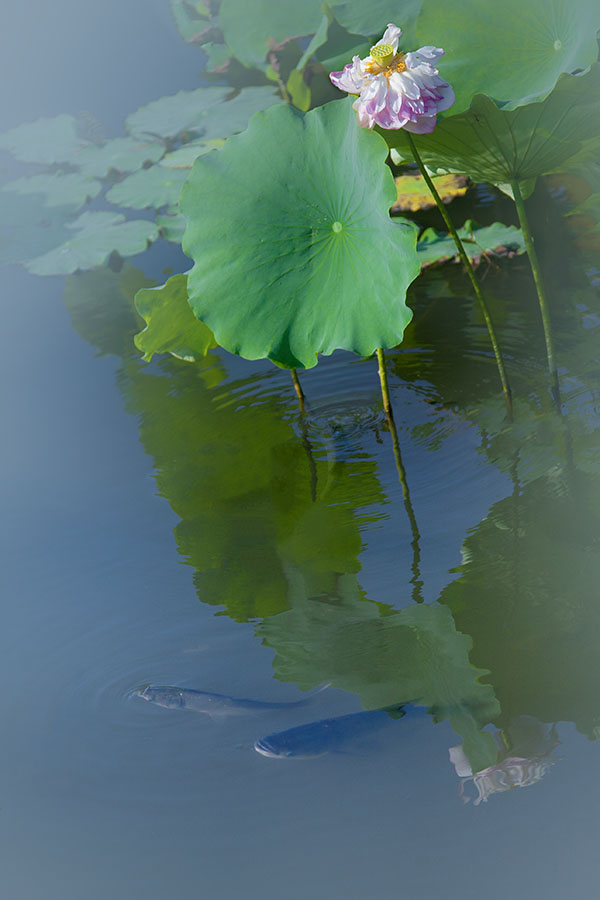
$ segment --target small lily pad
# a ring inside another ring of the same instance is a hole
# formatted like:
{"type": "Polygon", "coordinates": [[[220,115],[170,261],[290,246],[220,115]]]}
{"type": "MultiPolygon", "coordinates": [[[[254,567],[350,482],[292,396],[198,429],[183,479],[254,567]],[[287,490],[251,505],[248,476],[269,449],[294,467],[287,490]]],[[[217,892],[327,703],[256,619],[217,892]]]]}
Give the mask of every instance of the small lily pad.
{"type": "Polygon", "coordinates": [[[209,350],[218,346],[210,329],[195,317],[188,302],[187,273],[173,276],[162,286],[154,288],[144,288],[136,294],[135,305],[139,315],[147,322],[147,327],[135,337],[135,344],[144,354],[143,358],[149,362],[155,353],[167,353],[188,361],[193,361],[204,358],[209,350]]]}
{"type": "Polygon", "coordinates": [[[126,128],[132,135],[148,134],[168,138],[175,138],[183,132],[196,133],[201,132],[203,116],[208,109],[224,100],[231,91],[230,87],[210,86],[188,91],[183,91],[163,97],[140,108],[125,119],[126,128]]]}
{"type": "Polygon", "coordinates": [[[125,221],[124,215],[103,211],[87,211],[65,227],[71,230],[72,236],[68,241],[28,263],[27,267],[30,272],[40,275],[62,275],[92,268],[104,264],[112,253],[116,252],[125,257],[134,255],[146,249],[147,245],[158,237],[158,229],[153,222],[145,220],[125,221]]]}
{"type": "Polygon", "coordinates": [[[133,172],[139,169],[147,162],[157,162],[163,156],[165,149],[164,143],[157,141],[147,141],[130,137],[110,139],[101,145],[91,145],[78,152],[71,160],[83,173],[101,178],[106,176],[112,170],[124,173],[133,172]]]}
{"type": "Polygon", "coordinates": [[[19,160],[35,163],[50,165],[70,160],[73,154],[88,146],[90,142],[80,136],[77,121],[74,116],[63,114],[55,117],[43,117],[31,123],[25,123],[0,135],[0,148],[8,151],[19,160]]]}
{"type": "Polygon", "coordinates": [[[182,186],[189,174],[189,169],[175,169],[157,165],[136,172],[115,185],[106,193],[106,200],[118,206],[139,209],[152,207],[157,209],[166,206],[175,206],[178,202],[182,186]]]}
{"type": "MultiPolygon", "coordinates": [[[[497,222],[483,228],[469,219],[458,232],[466,252],[471,259],[476,261],[490,252],[496,255],[521,254],[525,252],[525,245],[521,230],[513,226],[507,226],[497,222]]],[[[447,233],[441,233],[432,228],[428,228],[422,234],[417,244],[417,249],[422,268],[438,262],[458,259],[457,248],[452,236],[447,233]]]]}
{"type": "Polygon", "coordinates": [[[102,186],[98,180],[78,173],[53,173],[51,174],[39,174],[23,177],[4,185],[2,190],[22,194],[37,194],[44,195],[46,206],[72,206],[77,208],[98,195],[102,186]]]}
{"type": "MultiPolygon", "coordinates": [[[[436,203],[422,175],[418,174],[412,175],[407,174],[396,177],[397,199],[392,207],[393,211],[415,211],[433,208],[436,203]]],[[[464,196],[468,188],[466,177],[452,174],[435,178],[435,185],[440,197],[445,204],[449,203],[457,197],[464,196]]]]}

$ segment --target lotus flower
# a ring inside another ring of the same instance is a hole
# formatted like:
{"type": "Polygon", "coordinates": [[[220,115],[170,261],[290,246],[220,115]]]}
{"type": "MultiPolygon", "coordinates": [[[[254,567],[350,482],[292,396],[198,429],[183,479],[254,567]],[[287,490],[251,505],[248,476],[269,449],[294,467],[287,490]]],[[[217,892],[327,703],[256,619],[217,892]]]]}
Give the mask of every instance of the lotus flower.
{"type": "Polygon", "coordinates": [[[357,111],[359,125],[371,129],[376,124],[385,129],[405,129],[414,133],[428,133],[434,130],[437,113],[450,107],[454,102],[453,89],[439,76],[435,63],[444,53],[443,49],[427,46],[406,54],[397,52],[401,29],[390,23],[380,41],[371,48],[370,55],[361,60],[358,55],[340,72],[331,72],[330,77],[333,84],[340,89],[358,96],[352,107],[357,111]]]}

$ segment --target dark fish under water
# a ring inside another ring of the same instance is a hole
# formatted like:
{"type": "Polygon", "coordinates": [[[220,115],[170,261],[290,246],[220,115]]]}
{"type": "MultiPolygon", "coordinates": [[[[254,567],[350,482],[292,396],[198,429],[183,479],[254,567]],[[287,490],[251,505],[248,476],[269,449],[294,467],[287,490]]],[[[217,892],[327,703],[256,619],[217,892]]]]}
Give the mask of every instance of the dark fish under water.
{"type": "Polygon", "coordinates": [[[360,712],[313,722],[268,735],[256,741],[254,749],[264,756],[272,758],[311,758],[340,750],[348,742],[378,730],[404,715],[403,709],[399,708],[389,712],[380,709],[360,712]]]}
{"type": "Polygon", "coordinates": [[[296,701],[280,702],[274,702],[229,697],[231,696],[172,686],[154,686],[149,685],[135,693],[145,700],[159,706],[167,708],[183,709],[206,714],[212,717],[221,717],[247,715],[264,710],[293,708],[304,705],[317,693],[325,689],[326,685],[311,692],[306,697],[296,701]]]}

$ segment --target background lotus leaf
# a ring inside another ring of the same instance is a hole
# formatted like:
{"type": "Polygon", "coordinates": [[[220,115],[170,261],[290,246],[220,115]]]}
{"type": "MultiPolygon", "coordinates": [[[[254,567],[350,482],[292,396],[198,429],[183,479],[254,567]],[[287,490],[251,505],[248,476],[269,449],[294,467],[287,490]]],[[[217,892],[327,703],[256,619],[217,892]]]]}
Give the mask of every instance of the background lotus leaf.
{"type": "MultiPolygon", "coordinates": [[[[427,135],[415,135],[414,140],[424,163],[432,170],[469,174],[475,181],[486,181],[502,187],[514,179],[520,182],[524,195],[531,193],[537,177],[565,164],[581,150],[582,142],[597,134],[600,127],[600,98],[598,65],[586,76],[563,76],[550,96],[542,102],[530,104],[514,110],[500,110],[490,98],[480,94],[475,97],[468,112],[439,121],[434,132],[427,135]]],[[[385,136],[389,144],[399,148],[405,158],[413,158],[405,132],[386,131],[385,136]]]]}
{"type": "Polygon", "coordinates": [[[220,346],[251,359],[268,357],[283,366],[311,367],[317,363],[317,354],[344,348],[363,355],[399,343],[411,314],[404,301],[406,289],[419,272],[414,228],[390,220],[388,211],[396,196],[393,178],[385,163],[386,147],[378,135],[358,127],[351,102],[342,99],[303,115],[284,105],[256,115],[245,133],[228,141],[223,148],[198,159],[181,193],[181,211],[188,222],[182,247],[196,261],[188,280],[190,303],[197,317],[211,328],[220,346]]]}
{"type": "MultiPolygon", "coordinates": [[[[436,202],[425,181],[421,174],[405,174],[399,176],[395,179],[397,191],[397,199],[392,208],[393,210],[408,211],[416,211],[436,207],[436,202]]],[[[448,203],[453,199],[460,196],[464,196],[467,190],[467,183],[464,177],[451,174],[444,176],[440,176],[435,179],[435,187],[440,197],[444,203],[448,203]]]]}
{"type": "Polygon", "coordinates": [[[371,0],[367,2],[363,0],[334,0],[331,4],[335,16],[339,23],[351,33],[371,36],[379,38],[389,23],[395,24],[402,28],[402,34],[399,43],[400,50],[408,51],[416,49],[416,23],[422,4],[422,0],[371,0]]]}
{"type": "Polygon", "coordinates": [[[189,91],[181,91],[172,95],[168,95],[141,107],[125,119],[127,130],[134,135],[147,134],[170,138],[175,138],[183,132],[192,132],[201,131],[203,115],[212,106],[224,100],[232,89],[226,86],[208,86],[189,91]]]}
{"type": "Polygon", "coordinates": [[[131,256],[145,250],[149,242],[158,238],[158,229],[154,223],[146,220],[126,221],[124,215],[105,211],[87,211],[66,226],[71,230],[73,236],[66,242],[29,262],[27,266],[30,272],[40,275],[62,275],[104,264],[112,253],[116,251],[122,256],[131,256]]]}
{"type": "MultiPolygon", "coordinates": [[[[497,222],[483,228],[468,220],[463,227],[458,230],[465,250],[471,259],[477,259],[491,251],[509,250],[515,253],[525,253],[524,239],[521,230],[513,226],[507,226],[497,222]]],[[[430,265],[441,260],[453,259],[457,258],[457,249],[453,238],[447,233],[440,233],[432,228],[427,228],[420,237],[417,246],[422,266],[430,265]]]]}
{"type": "Polygon", "coordinates": [[[158,208],[165,206],[175,206],[178,202],[181,188],[189,173],[189,169],[177,169],[156,165],[134,173],[112,187],[106,194],[106,200],[118,206],[142,209],[149,207],[158,208]]]}
{"type": "Polygon", "coordinates": [[[136,294],[135,305],[139,315],[146,321],[146,328],[135,337],[135,344],[144,354],[144,359],[149,361],[155,353],[170,353],[174,356],[190,361],[204,358],[209,350],[217,346],[211,331],[194,316],[188,302],[187,281],[187,273],[171,277],[163,286],[143,289],[136,294]]]}
{"type": "Polygon", "coordinates": [[[44,195],[46,206],[73,206],[77,208],[98,195],[102,187],[101,183],[97,180],[88,176],[77,173],[41,173],[20,178],[3,186],[2,191],[9,191],[19,194],[37,194],[44,195]]]}
{"type": "Polygon", "coordinates": [[[530,0],[525,4],[520,0],[463,0],[459,3],[449,3],[445,0],[424,0],[417,24],[418,45],[434,45],[445,49],[446,57],[440,62],[440,74],[454,87],[456,102],[450,113],[458,113],[468,108],[475,93],[486,94],[509,110],[545,97],[552,91],[560,74],[588,69],[598,57],[596,33],[600,25],[600,7],[595,0],[530,0]]]}
{"type": "Polygon", "coordinates": [[[323,0],[277,0],[222,0],[219,17],[225,40],[235,56],[246,66],[262,66],[266,60],[269,48],[290,38],[315,34],[321,25],[323,0]]]}
{"type": "Polygon", "coordinates": [[[7,150],[18,159],[23,161],[42,164],[53,164],[69,160],[73,154],[87,146],[89,142],[79,134],[79,127],[77,119],[70,115],[62,114],[55,117],[43,117],[31,123],[25,123],[0,135],[0,149],[7,150]]]}
{"type": "Polygon", "coordinates": [[[43,195],[23,195],[7,192],[2,198],[0,205],[0,264],[22,263],[41,255],[62,244],[70,238],[71,234],[68,229],[67,223],[73,213],[73,206],[47,207],[43,195]]]}
{"type": "Polygon", "coordinates": [[[146,141],[131,137],[122,137],[109,140],[101,145],[92,144],[76,153],[71,162],[79,168],[82,173],[99,177],[105,177],[112,169],[123,173],[135,171],[140,168],[147,162],[155,162],[162,158],[165,151],[165,145],[160,141],[146,141]]]}

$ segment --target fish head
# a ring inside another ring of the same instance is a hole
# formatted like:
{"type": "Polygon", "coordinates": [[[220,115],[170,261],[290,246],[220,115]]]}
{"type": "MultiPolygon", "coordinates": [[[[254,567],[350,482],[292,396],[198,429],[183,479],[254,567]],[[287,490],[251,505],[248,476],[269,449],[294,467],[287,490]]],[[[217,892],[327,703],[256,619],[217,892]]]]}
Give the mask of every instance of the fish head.
{"type": "Polygon", "coordinates": [[[185,701],[185,694],[180,688],[168,686],[155,686],[148,685],[143,689],[136,692],[141,698],[156,705],[167,708],[184,708],[186,704],[185,701]]]}
{"type": "Polygon", "coordinates": [[[254,745],[254,749],[263,756],[270,758],[294,758],[298,759],[307,758],[314,758],[323,755],[323,750],[319,749],[312,752],[310,748],[297,746],[292,743],[288,743],[283,739],[283,733],[262,738],[256,741],[254,745]]]}

